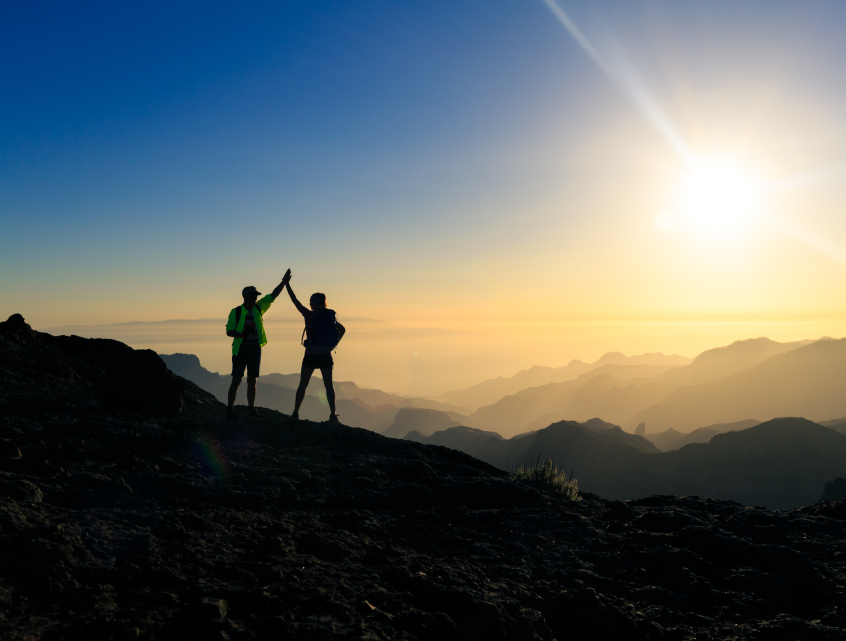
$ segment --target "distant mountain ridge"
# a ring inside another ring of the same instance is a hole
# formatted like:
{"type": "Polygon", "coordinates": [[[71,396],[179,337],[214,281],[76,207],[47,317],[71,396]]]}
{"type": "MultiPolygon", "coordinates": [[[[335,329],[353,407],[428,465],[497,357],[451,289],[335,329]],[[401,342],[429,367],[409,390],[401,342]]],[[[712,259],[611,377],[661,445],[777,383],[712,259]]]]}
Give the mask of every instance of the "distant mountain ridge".
{"type": "Polygon", "coordinates": [[[846,415],[846,339],[823,339],[771,357],[756,365],[711,382],[677,388],[659,402],[634,414],[625,424],[633,426],[643,421],[651,433],[671,428],[681,431],[687,431],[703,424],[728,423],[751,416],[766,419],[784,415],[805,416],[812,420],[846,415]]]}
{"type": "Polygon", "coordinates": [[[662,451],[669,451],[678,449],[690,443],[708,443],[714,435],[734,431],[741,431],[760,424],[756,419],[747,419],[731,423],[710,425],[686,433],[677,431],[671,428],[663,432],[646,434],[646,438],[652,442],[662,451]]]}
{"type": "Polygon", "coordinates": [[[604,365],[656,365],[668,368],[690,364],[694,359],[677,355],[666,355],[659,353],[650,353],[628,357],[619,352],[609,352],[593,363],[586,363],[580,360],[573,360],[568,365],[556,368],[535,365],[527,370],[522,370],[513,376],[490,379],[464,389],[445,392],[439,399],[458,405],[476,408],[494,403],[502,397],[513,394],[530,387],[573,380],[581,375],[604,365]]]}
{"type": "MultiPolygon", "coordinates": [[[[589,399],[613,389],[625,381],[631,384],[637,381],[645,382],[657,375],[666,371],[666,366],[656,365],[628,365],[606,364],[583,374],[573,380],[525,389],[501,399],[491,405],[481,407],[467,417],[468,424],[476,427],[498,431],[507,438],[521,432],[540,429],[573,413],[573,407],[584,403],[584,399],[589,399]]],[[[594,407],[576,412],[575,420],[582,421],[602,413],[603,407],[594,407]]]]}
{"type": "Polygon", "coordinates": [[[805,340],[780,343],[765,337],[736,341],[728,345],[707,350],[694,358],[692,363],[686,367],[668,371],[663,378],[667,380],[674,380],[686,385],[710,382],[758,364],[774,356],[811,344],[815,340],[805,340]]]}
{"type": "Polygon", "coordinates": [[[391,426],[381,434],[385,436],[396,438],[402,438],[410,432],[414,431],[428,436],[436,431],[458,426],[461,424],[447,413],[425,408],[414,408],[404,407],[399,409],[391,426]]]}
{"type": "MultiPolygon", "coordinates": [[[[505,397],[490,405],[481,407],[468,417],[467,424],[482,429],[494,429],[507,437],[526,431],[536,430],[563,419],[583,421],[593,416],[600,416],[633,430],[638,423],[645,420],[647,432],[656,432],[671,428],[681,431],[688,431],[710,423],[728,423],[754,416],[766,418],[787,414],[803,414],[795,411],[759,411],[740,414],[732,413],[715,420],[693,413],[689,414],[685,423],[664,423],[653,425],[640,413],[663,402],[676,390],[709,384],[760,364],[777,355],[807,348],[813,341],[779,343],[766,338],[757,338],[702,352],[688,365],[650,372],[646,365],[603,365],[581,375],[573,380],[529,388],[505,397]]],[[[712,399],[711,403],[719,403],[718,399],[712,399]]]]}

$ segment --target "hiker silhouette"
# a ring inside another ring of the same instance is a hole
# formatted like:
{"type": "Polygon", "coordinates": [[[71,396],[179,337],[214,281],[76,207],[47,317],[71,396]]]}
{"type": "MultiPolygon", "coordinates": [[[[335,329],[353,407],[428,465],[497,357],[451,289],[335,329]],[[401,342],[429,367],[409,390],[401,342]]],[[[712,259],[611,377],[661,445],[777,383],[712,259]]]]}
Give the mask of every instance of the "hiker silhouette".
{"type": "Polygon", "coordinates": [[[315,369],[319,369],[325,386],[327,400],[330,410],[329,421],[338,422],[332,376],[334,361],[331,353],[345,333],[345,328],[337,321],[335,312],[326,307],[326,296],[322,293],[313,293],[309,302],[310,310],[301,304],[292,290],[289,280],[285,285],[292,302],[304,318],[305,325],[303,345],[305,349],[301,370],[301,379],[296,391],[295,406],[292,418],[298,419],[300,407],[303,401],[308,384],[315,369]]]}
{"type": "Polygon", "coordinates": [[[242,289],[243,304],[231,309],[226,326],[226,334],[233,338],[232,349],[232,381],[228,394],[227,420],[238,419],[233,409],[238,389],[246,368],[248,384],[247,394],[248,402],[248,417],[261,418],[255,407],[257,380],[259,376],[262,346],[268,343],[263,322],[263,316],[269,309],[291,277],[291,270],[288,269],[279,285],[268,296],[258,299],[261,294],[253,285],[242,289]]]}

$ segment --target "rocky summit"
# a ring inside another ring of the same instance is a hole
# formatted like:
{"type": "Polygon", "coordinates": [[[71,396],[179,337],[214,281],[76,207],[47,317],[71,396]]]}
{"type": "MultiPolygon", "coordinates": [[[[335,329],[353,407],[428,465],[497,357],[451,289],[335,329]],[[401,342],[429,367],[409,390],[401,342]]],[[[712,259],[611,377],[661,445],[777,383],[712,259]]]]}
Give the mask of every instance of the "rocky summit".
{"type": "Polygon", "coordinates": [[[2,639],[546,639],[843,639],[846,634],[846,500],[833,500],[794,510],[749,509],[731,501],[657,495],[620,503],[585,494],[571,502],[466,455],[443,447],[387,438],[361,429],[292,419],[265,409],[266,418],[225,423],[223,406],[206,392],[170,373],[156,355],[117,343],[34,333],[18,314],[0,325],[0,631],[2,639]]]}

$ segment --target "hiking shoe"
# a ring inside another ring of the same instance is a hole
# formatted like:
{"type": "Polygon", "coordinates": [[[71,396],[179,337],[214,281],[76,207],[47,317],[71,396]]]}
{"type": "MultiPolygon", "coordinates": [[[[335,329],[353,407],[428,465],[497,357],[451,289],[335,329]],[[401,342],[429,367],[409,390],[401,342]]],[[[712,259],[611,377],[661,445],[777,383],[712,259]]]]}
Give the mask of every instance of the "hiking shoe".
{"type": "Polygon", "coordinates": [[[339,418],[337,414],[331,414],[328,420],[330,422],[341,424],[339,418]]]}
{"type": "Polygon", "coordinates": [[[251,408],[248,412],[248,416],[252,418],[263,418],[263,415],[253,408],[251,408]]]}
{"type": "Polygon", "coordinates": [[[298,411],[294,411],[291,415],[290,418],[294,420],[299,420],[299,415],[298,411]]]}
{"type": "Polygon", "coordinates": [[[233,408],[229,407],[227,409],[226,416],[226,420],[238,420],[238,416],[234,412],[233,408]]]}

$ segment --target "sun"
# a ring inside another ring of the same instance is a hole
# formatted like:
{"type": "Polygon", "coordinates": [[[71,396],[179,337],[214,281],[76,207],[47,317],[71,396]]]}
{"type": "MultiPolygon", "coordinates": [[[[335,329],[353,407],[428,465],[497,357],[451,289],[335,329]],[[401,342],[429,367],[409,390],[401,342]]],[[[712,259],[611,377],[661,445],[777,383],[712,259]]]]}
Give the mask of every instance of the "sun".
{"type": "Polygon", "coordinates": [[[757,213],[760,189],[759,182],[750,174],[733,164],[718,164],[714,163],[701,166],[684,181],[679,195],[678,212],[692,227],[697,234],[720,237],[734,237],[746,229],[757,213]]]}

